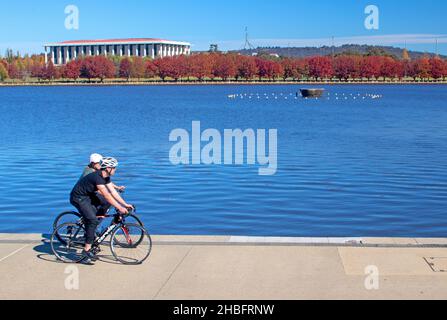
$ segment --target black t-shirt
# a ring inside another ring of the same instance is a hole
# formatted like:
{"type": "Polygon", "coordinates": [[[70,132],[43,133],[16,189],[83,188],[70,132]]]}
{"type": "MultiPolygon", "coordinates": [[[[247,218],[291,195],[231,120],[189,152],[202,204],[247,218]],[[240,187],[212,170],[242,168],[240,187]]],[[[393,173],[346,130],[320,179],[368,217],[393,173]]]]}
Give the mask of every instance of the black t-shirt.
{"type": "Polygon", "coordinates": [[[88,175],[83,178],[82,177],[74,187],[71,193],[71,197],[77,198],[93,197],[98,190],[97,185],[106,185],[112,182],[110,178],[111,177],[103,178],[101,174],[101,170],[88,175]]]}

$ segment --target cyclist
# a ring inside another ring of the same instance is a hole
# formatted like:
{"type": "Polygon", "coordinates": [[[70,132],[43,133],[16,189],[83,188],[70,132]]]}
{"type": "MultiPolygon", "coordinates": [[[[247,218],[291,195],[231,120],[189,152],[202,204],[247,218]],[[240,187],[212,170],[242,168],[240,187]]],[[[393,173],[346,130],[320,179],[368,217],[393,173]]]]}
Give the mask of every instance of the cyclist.
{"type": "Polygon", "coordinates": [[[82,253],[84,257],[83,261],[87,264],[91,264],[97,260],[94,254],[90,252],[93,243],[95,239],[95,235],[96,229],[99,223],[97,216],[98,211],[97,207],[102,200],[98,199],[97,192],[99,192],[110,205],[115,207],[120,214],[128,214],[129,210],[133,209],[133,206],[127,203],[119,194],[114,187],[114,185],[111,181],[111,177],[115,174],[118,166],[118,162],[115,158],[105,157],[100,162],[100,170],[90,174],[78,181],[71,192],[70,197],[70,203],[77,208],[84,219],[86,229],[85,232],[86,239],[84,249],[82,253]]]}
{"type": "MultiPolygon", "coordinates": [[[[80,178],[81,179],[96,171],[101,170],[101,161],[103,158],[102,154],[95,153],[90,156],[90,162],[88,166],[86,166],[80,178]]],[[[97,199],[98,197],[99,201],[97,204],[98,212],[98,216],[101,216],[106,214],[110,208],[111,206],[107,200],[98,192],[97,193],[97,199]]],[[[125,188],[124,186],[116,186],[114,183],[113,186],[118,192],[124,192],[125,188]]]]}
{"type": "MultiPolygon", "coordinates": [[[[89,165],[85,167],[83,172],[80,178],[81,179],[92,173],[93,173],[101,169],[101,165],[100,163],[103,158],[103,156],[99,154],[95,153],[90,156],[90,161],[89,165]]],[[[114,185],[114,187],[117,191],[121,192],[125,190],[125,186],[118,186],[114,185]]]]}
{"type": "Polygon", "coordinates": [[[81,179],[86,176],[97,171],[101,169],[100,163],[103,158],[103,156],[99,154],[95,153],[90,156],[90,161],[89,165],[85,167],[81,177],[81,179]]]}

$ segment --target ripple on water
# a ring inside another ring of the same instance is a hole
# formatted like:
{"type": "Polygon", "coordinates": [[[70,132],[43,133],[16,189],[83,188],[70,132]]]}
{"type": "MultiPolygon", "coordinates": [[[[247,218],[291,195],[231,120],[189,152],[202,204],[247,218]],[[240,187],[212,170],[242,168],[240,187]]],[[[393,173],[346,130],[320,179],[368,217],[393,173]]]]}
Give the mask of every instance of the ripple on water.
{"type": "MultiPolygon", "coordinates": [[[[3,88],[0,103],[0,165],[0,232],[47,232],[57,213],[71,209],[67,196],[77,180],[90,153],[95,152],[116,156],[122,164],[114,181],[128,187],[125,196],[136,205],[143,220],[153,233],[164,234],[243,235],[262,236],[399,236],[444,237],[447,232],[445,213],[447,194],[447,110],[445,106],[447,90],[440,86],[376,86],[373,94],[382,94],[382,99],[361,101],[343,100],[228,99],[228,94],[257,92],[262,97],[296,92],[296,86],[209,86],[203,87],[173,87],[3,88]],[[263,177],[258,175],[258,166],[172,166],[169,161],[169,133],[176,128],[191,130],[192,120],[200,120],[203,128],[278,128],[278,173],[273,176],[263,177]],[[107,139],[98,139],[98,123],[107,139]],[[130,124],[122,129],[122,123],[130,124]]],[[[325,89],[330,94],[371,94],[370,86],[332,86],[325,89]]]]}

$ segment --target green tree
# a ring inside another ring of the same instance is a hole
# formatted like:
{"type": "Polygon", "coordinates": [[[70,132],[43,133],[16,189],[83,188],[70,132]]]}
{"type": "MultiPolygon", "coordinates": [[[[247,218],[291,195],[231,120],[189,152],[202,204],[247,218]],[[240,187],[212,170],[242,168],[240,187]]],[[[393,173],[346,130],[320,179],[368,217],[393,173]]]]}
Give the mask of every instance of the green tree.
{"type": "Polygon", "coordinates": [[[130,75],[133,79],[134,78],[140,79],[144,77],[145,73],[145,65],[144,60],[140,57],[134,57],[131,62],[130,75]]]}
{"type": "Polygon", "coordinates": [[[0,81],[3,81],[9,77],[8,73],[5,67],[1,62],[0,65],[0,81]]]}
{"type": "Polygon", "coordinates": [[[5,54],[5,58],[9,64],[10,63],[14,60],[14,57],[13,50],[8,48],[8,50],[7,48],[5,54]]]}

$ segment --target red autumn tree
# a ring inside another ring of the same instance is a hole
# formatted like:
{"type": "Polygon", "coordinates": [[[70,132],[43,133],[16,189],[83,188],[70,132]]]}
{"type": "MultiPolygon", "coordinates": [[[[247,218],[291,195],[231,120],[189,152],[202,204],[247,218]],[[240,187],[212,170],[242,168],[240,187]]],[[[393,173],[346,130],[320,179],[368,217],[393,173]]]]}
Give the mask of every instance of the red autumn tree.
{"type": "Polygon", "coordinates": [[[267,78],[271,80],[276,79],[274,78],[282,77],[284,71],[280,63],[274,61],[261,59],[257,59],[256,61],[258,69],[258,74],[259,78],[267,78]]]}
{"type": "Polygon", "coordinates": [[[188,58],[189,62],[188,67],[189,65],[188,75],[196,78],[200,81],[204,81],[204,78],[212,76],[213,66],[213,55],[207,54],[196,54],[198,55],[193,55],[188,58]]]}
{"type": "Polygon", "coordinates": [[[114,63],[110,60],[103,56],[90,56],[83,59],[81,69],[81,76],[86,78],[90,80],[94,78],[98,78],[102,81],[106,78],[111,78],[115,76],[115,68],[114,63]]]}
{"type": "Polygon", "coordinates": [[[119,67],[119,76],[123,78],[125,78],[129,81],[131,74],[132,63],[131,63],[130,59],[126,58],[125,58],[121,60],[119,67]]]}
{"type": "Polygon", "coordinates": [[[308,59],[309,71],[309,76],[318,79],[331,78],[333,75],[332,61],[329,57],[325,57],[317,56],[308,59]]]}
{"type": "Polygon", "coordinates": [[[37,63],[33,63],[33,65],[31,67],[31,73],[30,73],[32,77],[36,78],[41,79],[44,72],[44,66],[41,65],[37,63]]]}
{"type": "Polygon", "coordinates": [[[245,56],[238,56],[236,60],[237,71],[236,76],[238,79],[241,78],[248,80],[250,80],[254,78],[257,74],[259,70],[258,69],[255,59],[251,57],[245,56]]]}
{"type": "Polygon", "coordinates": [[[165,58],[158,59],[154,61],[154,65],[156,66],[157,70],[157,75],[164,81],[171,75],[171,71],[173,68],[171,59],[169,57],[165,57],[165,58]]]}
{"type": "Polygon", "coordinates": [[[13,79],[17,79],[21,78],[20,75],[19,69],[18,69],[16,61],[11,61],[8,65],[7,69],[9,76],[9,78],[13,79]]]}
{"type": "Polygon", "coordinates": [[[308,60],[306,59],[296,59],[296,64],[297,70],[301,78],[302,77],[309,77],[309,67],[308,60]]]}
{"type": "Polygon", "coordinates": [[[347,81],[350,78],[356,78],[360,77],[361,72],[362,58],[358,56],[337,56],[333,61],[333,66],[334,74],[337,78],[342,79],[347,81]]]}
{"type": "Polygon", "coordinates": [[[295,80],[301,77],[302,73],[300,72],[300,68],[299,61],[296,59],[286,58],[281,61],[281,63],[283,70],[284,70],[283,75],[284,80],[291,78],[295,80]]]}
{"type": "Polygon", "coordinates": [[[435,79],[442,79],[447,76],[447,66],[446,62],[438,57],[434,57],[430,59],[430,64],[431,68],[430,72],[432,77],[435,79]]]}
{"type": "Polygon", "coordinates": [[[189,59],[184,55],[181,55],[173,57],[173,62],[174,68],[173,73],[173,77],[176,81],[181,78],[185,77],[189,75],[190,65],[189,59]]]}
{"type": "Polygon", "coordinates": [[[154,63],[158,70],[158,74],[160,78],[162,78],[164,82],[168,77],[173,79],[176,81],[185,75],[185,56],[180,56],[178,57],[167,57],[160,59],[155,60],[154,63]]]}
{"type": "Polygon", "coordinates": [[[41,78],[45,80],[52,80],[58,78],[59,78],[60,75],[58,71],[52,62],[53,61],[50,61],[47,66],[43,66],[42,71],[41,78]]]}
{"type": "Polygon", "coordinates": [[[79,78],[81,74],[81,61],[79,60],[72,60],[64,66],[62,70],[62,74],[65,78],[69,79],[73,79],[75,80],[79,78]]]}
{"type": "Polygon", "coordinates": [[[424,57],[413,62],[411,68],[411,73],[414,79],[415,78],[426,79],[430,78],[431,74],[431,66],[429,58],[425,57],[424,57]]]}
{"type": "Polygon", "coordinates": [[[376,56],[368,56],[363,59],[363,63],[360,67],[360,76],[363,78],[371,79],[372,78],[377,78],[380,76],[381,72],[382,64],[382,60],[380,57],[376,56]]]}
{"type": "Polygon", "coordinates": [[[225,81],[229,79],[230,78],[232,78],[236,77],[237,71],[237,69],[234,56],[226,54],[227,55],[221,54],[215,56],[215,62],[213,68],[213,75],[222,79],[225,81]]]}
{"type": "Polygon", "coordinates": [[[390,57],[382,57],[382,62],[381,71],[380,75],[384,78],[402,78],[404,74],[404,67],[402,63],[401,62],[390,57]]]}
{"type": "Polygon", "coordinates": [[[158,70],[155,64],[151,60],[147,60],[145,63],[145,77],[148,78],[153,78],[157,76],[157,72],[158,70]]]}

